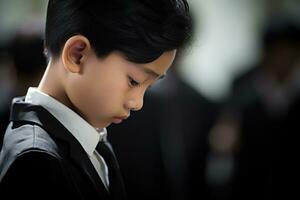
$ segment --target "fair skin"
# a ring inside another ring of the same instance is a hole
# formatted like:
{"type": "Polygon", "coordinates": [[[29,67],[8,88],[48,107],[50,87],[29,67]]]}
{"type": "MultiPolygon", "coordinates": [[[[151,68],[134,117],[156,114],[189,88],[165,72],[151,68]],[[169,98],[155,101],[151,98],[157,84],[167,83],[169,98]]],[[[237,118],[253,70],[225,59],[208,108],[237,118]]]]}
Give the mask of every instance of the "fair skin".
{"type": "Polygon", "coordinates": [[[113,52],[103,58],[98,58],[95,53],[89,41],[85,36],[77,35],[68,39],[63,48],[59,58],[51,59],[38,88],[43,92],[53,97],[76,112],[89,123],[93,126],[99,128],[103,128],[108,126],[112,123],[119,123],[128,117],[131,111],[137,111],[141,109],[143,105],[143,98],[146,90],[156,81],[164,76],[174,60],[176,54],[176,50],[164,52],[160,57],[152,62],[144,64],[139,64],[128,61],[120,52],[113,52]]]}

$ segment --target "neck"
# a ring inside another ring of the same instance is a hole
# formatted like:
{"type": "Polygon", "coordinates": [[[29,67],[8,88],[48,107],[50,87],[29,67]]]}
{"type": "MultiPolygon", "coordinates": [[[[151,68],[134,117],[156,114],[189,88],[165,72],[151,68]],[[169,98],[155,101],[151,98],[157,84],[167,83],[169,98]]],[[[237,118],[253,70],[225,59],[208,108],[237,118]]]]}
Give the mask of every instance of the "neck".
{"type": "Polygon", "coordinates": [[[64,87],[63,76],[64,72],[64,68],[60,61],[59,60],[55,61],[51,59],[43,76],[39,84],[38,89],[44,93],[54,98],[68,107],[72,109],[73,109],[73,106],[66,93],[64,87]]]}

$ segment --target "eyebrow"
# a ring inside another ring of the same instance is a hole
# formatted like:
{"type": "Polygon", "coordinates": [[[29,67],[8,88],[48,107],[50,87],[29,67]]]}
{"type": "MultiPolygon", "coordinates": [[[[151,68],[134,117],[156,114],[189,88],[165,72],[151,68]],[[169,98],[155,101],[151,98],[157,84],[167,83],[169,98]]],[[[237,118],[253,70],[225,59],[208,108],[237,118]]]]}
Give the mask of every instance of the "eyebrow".
{"type": "Polygon", "coordinates": [[[149,75],[155,78],[155,79],[159,77],[159,79],[163,79],[166,75],[166,73],[165,73],[161,75],[158,73],[150,69],[143,67],[142,66],[143,71],[149,75]]]}

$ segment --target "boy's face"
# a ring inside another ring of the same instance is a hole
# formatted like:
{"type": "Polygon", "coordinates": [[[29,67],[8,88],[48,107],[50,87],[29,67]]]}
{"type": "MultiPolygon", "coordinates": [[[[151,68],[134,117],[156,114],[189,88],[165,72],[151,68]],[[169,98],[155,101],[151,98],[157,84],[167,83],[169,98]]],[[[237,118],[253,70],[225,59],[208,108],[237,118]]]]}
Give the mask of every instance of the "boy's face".
{"type": "Polygon", "coordinates": [[[150,63],[144,64],[138,64],[128,61],[119,52],[114,52],[104,58],[97,58],[94,52],[89,53],[82,65],[79,73],[72,73],[68,78],[68,86],[66,91],[68,96],[76,111],[77,112],[94,127],[102,128],[108,126],[112,123],[119,123],[128,117],[131,111],[136,111],[141,109],[143,105],[143,99],[145,91],[157,80],[163,76],[171,65],[175,57],[176,50],[163,53],[157,60],[150,63]]]}

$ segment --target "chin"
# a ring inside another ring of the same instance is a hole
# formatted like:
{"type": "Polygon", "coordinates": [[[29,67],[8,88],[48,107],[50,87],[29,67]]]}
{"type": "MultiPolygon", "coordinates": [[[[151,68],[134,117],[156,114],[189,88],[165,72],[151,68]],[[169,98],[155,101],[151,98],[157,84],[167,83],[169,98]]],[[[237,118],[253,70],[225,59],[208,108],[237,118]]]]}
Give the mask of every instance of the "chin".
{"type": "Polygon", "coordinates": [[[104,128],[108,127],[111,123],[105,122],[104,124],[103,122],[101,123],[97,122],[99,123],[94,123],[96,124],[92,126],[99,128],[104,128]]]}

